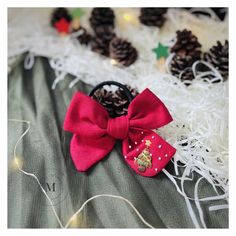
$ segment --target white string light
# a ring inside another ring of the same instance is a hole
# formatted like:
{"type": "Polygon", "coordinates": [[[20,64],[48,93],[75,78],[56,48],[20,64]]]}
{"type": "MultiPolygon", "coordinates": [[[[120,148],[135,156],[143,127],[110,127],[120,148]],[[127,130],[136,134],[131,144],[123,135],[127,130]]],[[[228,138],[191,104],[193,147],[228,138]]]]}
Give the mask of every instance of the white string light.
{"type": "Polygon", "coordinates": [[[124,201],[133,209],[136,214],[145,225],[150,228],[154,228],[151,224],[146,221],[139,212],[130,201],[123,197],[109,194],[99,194],[101,195],[97,195],[92,197],[85,201],[81,207],[81,208],[78,209],[76,213],[72,216],[65,226],[67,228],[70,224],[72,221],[76,216],[78,214],[83,210],[87,203],[93,200],[94,199],[102,197],[106,197],[119,199],[124,201]]]}
{"type": "Polygon", "coordinates": [[[35,174],[24,171],[19,164],[19,161],[17,155],[17,147],[19,143],[28,132],[30,129],[30,121],[15,119],[9,119],[9,121],[16,122],[24,123],[28,125],[27,129],[22,134],[17,141],[14,148],[14,161],[17,166],[19,171],[24,174],[33,178],[36,180],[40,188],[46,197],[48,201],[59,224],[61,228],[68,228],[70,224],[74,221],[76,216],[80,213],[89,202],[95,199],[103,197],[108,198],[113,198],[121,200],[127,203],[134,211],[139,218],[146,226],[150,228],[154,228],[151,224],[146,221],[139,212],[129,200],[121,196],[118,196],[110,194],[102,194],[96,195],[86,200],[78,210],[72,216],[64,226],[59,217],[56,211],[52,201],[44,189],[39,180],[35,174]]]}
{"type": "Polygon", "coordinates": [[[37,182],[40,188],[46,197],[49,202],[49,203],[52,208],[54,214],[61,228],[64,228],[62,223],[60,219],[57,214],[55,209],[53,203],[48,195],[44,189],[36,175],[33,174],[25,171],[20,168],[22,167],[20,167],[16,153],[17,148],[18,144],[28,132],[30,129],[30,121],[14,119],[9,119],[9,121],[16,122],[24,123],[28,125],[28,127],[27,128],[19,138],[16,143],[14,149],[14,162],[15,162],[17,166],[19,171],[24,174],[28,176],[30,176],[34,178],[37,182]]]}

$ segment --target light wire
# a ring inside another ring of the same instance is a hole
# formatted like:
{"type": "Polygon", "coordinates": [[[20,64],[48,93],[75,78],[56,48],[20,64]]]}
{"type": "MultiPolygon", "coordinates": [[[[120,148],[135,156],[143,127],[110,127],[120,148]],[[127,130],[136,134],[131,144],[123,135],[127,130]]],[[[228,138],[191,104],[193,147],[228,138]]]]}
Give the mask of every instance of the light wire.
{"type": "Polygon", "coordinates": [[[68,228],[70,224],[77,214],[79,214],[84,208],[88,203],[94,199],[104,197],[114,198],[125,201],[134,211],[139,218],[146,226],[150,228],[154,228],[151,224],[146,221],[140,213],[129,200],[121,196],[118,196],[110,194],[102,194],[96,195],[86,200],[78,210],[72,216],[66,224],[65,226],[64,226],[59,217],[56,211],[52,201],[41,184],[39,180],[35,174],[24,171],[20,166],[17,160],[17,147],[19,143],[28,132],[29,132],[30,128],[30,121],[25,120],[13,119],[9,119],[9,121],[16,122],[24,123],[28,125],[27,129],[22,134],[17,141],[14,148],[14,160],[20,172],[26,175],[34,178],[37,182],[40,188],[46,197],[49,203],[52,208],[54,214],[61,228],[68,228]]]}

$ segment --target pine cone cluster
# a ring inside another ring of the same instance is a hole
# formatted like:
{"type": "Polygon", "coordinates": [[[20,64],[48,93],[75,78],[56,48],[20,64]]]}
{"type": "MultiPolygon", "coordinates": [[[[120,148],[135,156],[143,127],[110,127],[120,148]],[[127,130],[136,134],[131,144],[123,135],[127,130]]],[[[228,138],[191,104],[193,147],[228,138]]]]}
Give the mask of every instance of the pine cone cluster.
{"type": "MultiPolygon", "coordinates": [[[[129,104],[128,98],[126,96],[123,90],[120,88],[114,91],[107,91],[106,89],[102,88],[97,90],[96,90],[92,97],[94,99],[102,105],[103,105],[109,114],[110,117],[117,117],[128,114],[127,113],[127,112],[129,104]]],[[[138,95],[138,91],[137,90],[126,85],[126,86],[130,91],[134,97],[138,95]]]]}
{"type": "Polygon", "coordinates": [[[51,19],[51,24],[54,28],[55,23],[59,21],[63,18],[68,22],[71,22],[72,18],[69,13],[67,9],[65,8],[57,8],[52,12],[51,19]]]}
{"type": "Polygon", "coordinates": [[[128,66],[135,62],[137,58],[137,50],[133,47],[132,47],[131,43],[125,40],[116,37],[114,30],[115,22],[114,24],[115,16],[113,10],[109,8],[94,8],[91,13],[90,22],[91,26],[95,33],[95,35],[92,40],[91,45],[92,50],[104,56],[112,58],[120,64],[126,66],[128,66]]]}
{"type": "Polygon", "coordinates": [[[63,18],[70,23],[69,28],[66,33],[75,32],[81,32],[77,38],[80,43],[86,45],[90,44],[92,51],[96,52],[104,56],[109,57],[117,61],[120,65],[128,66],[135,62],[138,56],[137,50],[131,45],[131,43],[123,39],[117,38],[114,31],[115,21],[114,23],[115,18],[114,11],[110,8],[94,8],[91,13],[90,19],[89,19],[91,26],[94,31],[94,36],[91,36],[84,27],[81,26],[79,21],[73,20],[66,8],[59,8],[54,10],[51,19],[51,24],[54,26],[55,23],[59,21],[63,18]]]}
{"type": "Polygon", "coordinates": [[[90,22],[90,24],[95,33],[95,35],[92,41],[91,46],[92,50],[104,56],[109,56],[109,44],[111,40],[115,37],[114,28],[114,22],[115,16],[113,10],[110,8],[94,8],[91,13],[90,22]]]}
{"type": "Polygon", "coordinates": [[[228,51],[229,49],[228,40],[225,40],[225,43],[223,44],[219,41],[217,41],[217,45],[214,46],[210,48],[210,50],[203,55],[205,61],[206,61],[213,65],[220,73],[224,79],[224,81],[228,79],[229,69],[229,56],[228,51]]]}
{"type": "Polygon", "coordinates": [[[175,54],[171,62],[171,73],[181,79],[181,81],[189,80],[193,80],[194,76],[192,70],[190,69],[195,61],[199,60],[201,57],[201,45],[198,41],[197,37],[193,35],[191,31],[185,29],[182,31],[178,31],[176,32],[177,36],[177,38],[176,42],[170,50],[171,52],[175,54]]]}
{"type": "Polygon", "coordinates": [[[167,10],[167,8],[141,8],[141,15],[139,17],[141,23],[145,25],[150,26],[162,27],[164,24],[166,20],[166,17],[165,17],[167,10]]]}
{"type": "Polygon", "coordinates": [[[110,57],[116,61],[120,64],[124,66],[128,66],[134,63],[136,60],[138,56],[137,50],[133,47],[131,43],[123,39],[115,37],[110,43],[110,57]]]}

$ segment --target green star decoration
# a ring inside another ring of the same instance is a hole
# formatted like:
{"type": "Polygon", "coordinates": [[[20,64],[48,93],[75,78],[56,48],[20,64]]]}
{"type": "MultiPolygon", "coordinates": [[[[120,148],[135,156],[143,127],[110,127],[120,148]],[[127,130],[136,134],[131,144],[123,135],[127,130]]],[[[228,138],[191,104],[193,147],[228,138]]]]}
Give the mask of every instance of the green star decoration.
{"type": "Polygon", "coordinates": [[[163,57],[166,58],[169,54],[168,49],[169,48],[165,46],[160,43],[159,43],[157,47],[151,50],[154,52],[155,52],[157,59],[159,59],[163,57]]]}
{"type": "Polygon", "coordinates": [[[77,9],[73,9],[71,12],[71,16],[72,14],[73,19],[78,18],[79,18],[85,14],[85,12],[80,8],[75,8],[77,9]]]}

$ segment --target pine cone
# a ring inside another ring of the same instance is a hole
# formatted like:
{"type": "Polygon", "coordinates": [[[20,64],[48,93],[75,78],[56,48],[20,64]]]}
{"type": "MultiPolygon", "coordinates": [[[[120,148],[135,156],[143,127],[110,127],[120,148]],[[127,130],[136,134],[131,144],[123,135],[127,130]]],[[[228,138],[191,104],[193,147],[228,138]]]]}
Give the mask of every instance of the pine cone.
{"type": "Polygon", "coordinates": [[[54,28],[54,24],[60,20],[60,19],[64,18],[66,21],[71,22],[72,18],[69,13],[67,9],[65,8],[57,8],[52,12],[51,19],[51,24],[54,28]]]}
{"type": "Polygon", "coordinates": [[[113,33],[108,33],[103,35],[102,35],[99,37],[94,37],[91,42],[91,46],[92,50],[93,51],[107,57],[109,57],[110,54],[109,49],[109,44],[111,40],[115,37],[115,34],[113,33]]]}
{"type": "Polygon", "coordinates": [[[164,23],[166,19],[165,15],[167,11],[167,8],[141,8],[141,15],[139,17],[141,23],[148,26],[155,26],[159,27],[163,26],[164,23]]]}
{"type": "Polygon", "coordinates": [[[114,26],[114,20],[115,16],[113,10],[110,8],[94,8],[91,13],[90,22],[91,26],[96,33],[97,33],[97,27],[103,26],[101,27],[111,27],[113,30],[114,26]]]}
{"type": "Polygon", "coordinates": [[[81,44],[88,45],[90,42],[92,38],[90,34],[88,34],[86,29],[84,27],[80,26],[79,28],[75,30],[74,28],[73,32],[81,32],[81,33],[77,38],[80,43],[81,44]]]}
{"type": "Polygon", "coordinates": [[[109,57],[109,49],[107,45],[110,45],[108,44],[101,39],[99,38],[93,38],[91,42],[91,47],[92,51],[93,51],[99,54],[104,56],[109,57]]]}
{"type": "Polygon", "coordinates": [[[137,50],[131,45],[131,43],[123,39],[115,37],[110,43],[110,47],[109,45],[110,51],[110,57],[119,63],[125,66],[128,66],[134,63],[136,60],[138,56],[137,50]]]}
{"type": "Polygon", "coordinates": [[[213,46],[208,52],[204,53],[204,60],[208,62],[214,66],[220,73],[224,79],[224,81],[228,79],[229,68],[229,61],[228,48],[229,50],[228,40],[225,40],[224,46],[221,42],[217,41],[217,45],[213,46]]]}
{"type": "MultiPolygon", "coordinates": [[[[92,98],[94,99],[102,105],[103,105],[109,114],[110,117],[117,117],[128,114],[127,113],[127,112],[129,104],[128,98],[126,96],[123,90],[120,88],[114,91],[107,91],[106,89],[102,88],[94,92],[92,98]]],[[[127,88],[130,89],[131,92],[134,97],[138,95],[138,91],[137,90],[126,85],[127,88]]]]}
{"type": "MultiPolygon", "coordinates": [[[[228,13],[228,8],[223,8],[217,7],[215,8],[206,8],[207,9],[211,9],[219,18],[222,21],[224,21],[225,17],[228,13]]],[[[211,15],[204,10],[206,9],[205,8],[203,8],[202,12],[200,7],[199,11],[190,12],[193,14],[197,16],[200,15],[207,16],[211,17],[211,15]]],[[[191,8],[185,8],[183,9],[189,10],[193,9],[191,8]]]]}
{"type": "Polygon", "coordinates": [[[184,31],[178,31],[176,32],[177,36],[177,40],[176,42],[170,50],[171,52],[176,54],[179,56],[184,57],[188,55],[194,57],[199,57],[200,59],[201,50],[200,52],[201,45],[198,41],[197,37],[193,35],[191,31],[189,31],[186,29],[182,30],[184,31]]]}
{"type": "Polygon", "coordinates": [[[101,26],[96,27],[96,29],[95,33],[97,37],[102,38],[100,37],[104,38],[108,38],[106,39],[111,40],[115,35],[113,28],[110,26],[104,25],[106,26],[101,25],[101,26]]]}
{"type": "MultiPolygon", "coordinates": [[[[194,79],[194,76],[192,70],[192,65],[196,60],[196,58],[189,56],[183,57],[176,55],[175,55],[172,60],[171,65],[171,73],[182,81],[190,80],[190,81],[194,79]]],[[[187,84],[189,83],[185,82],[186,85],[189,85],[187,84]]]]}

